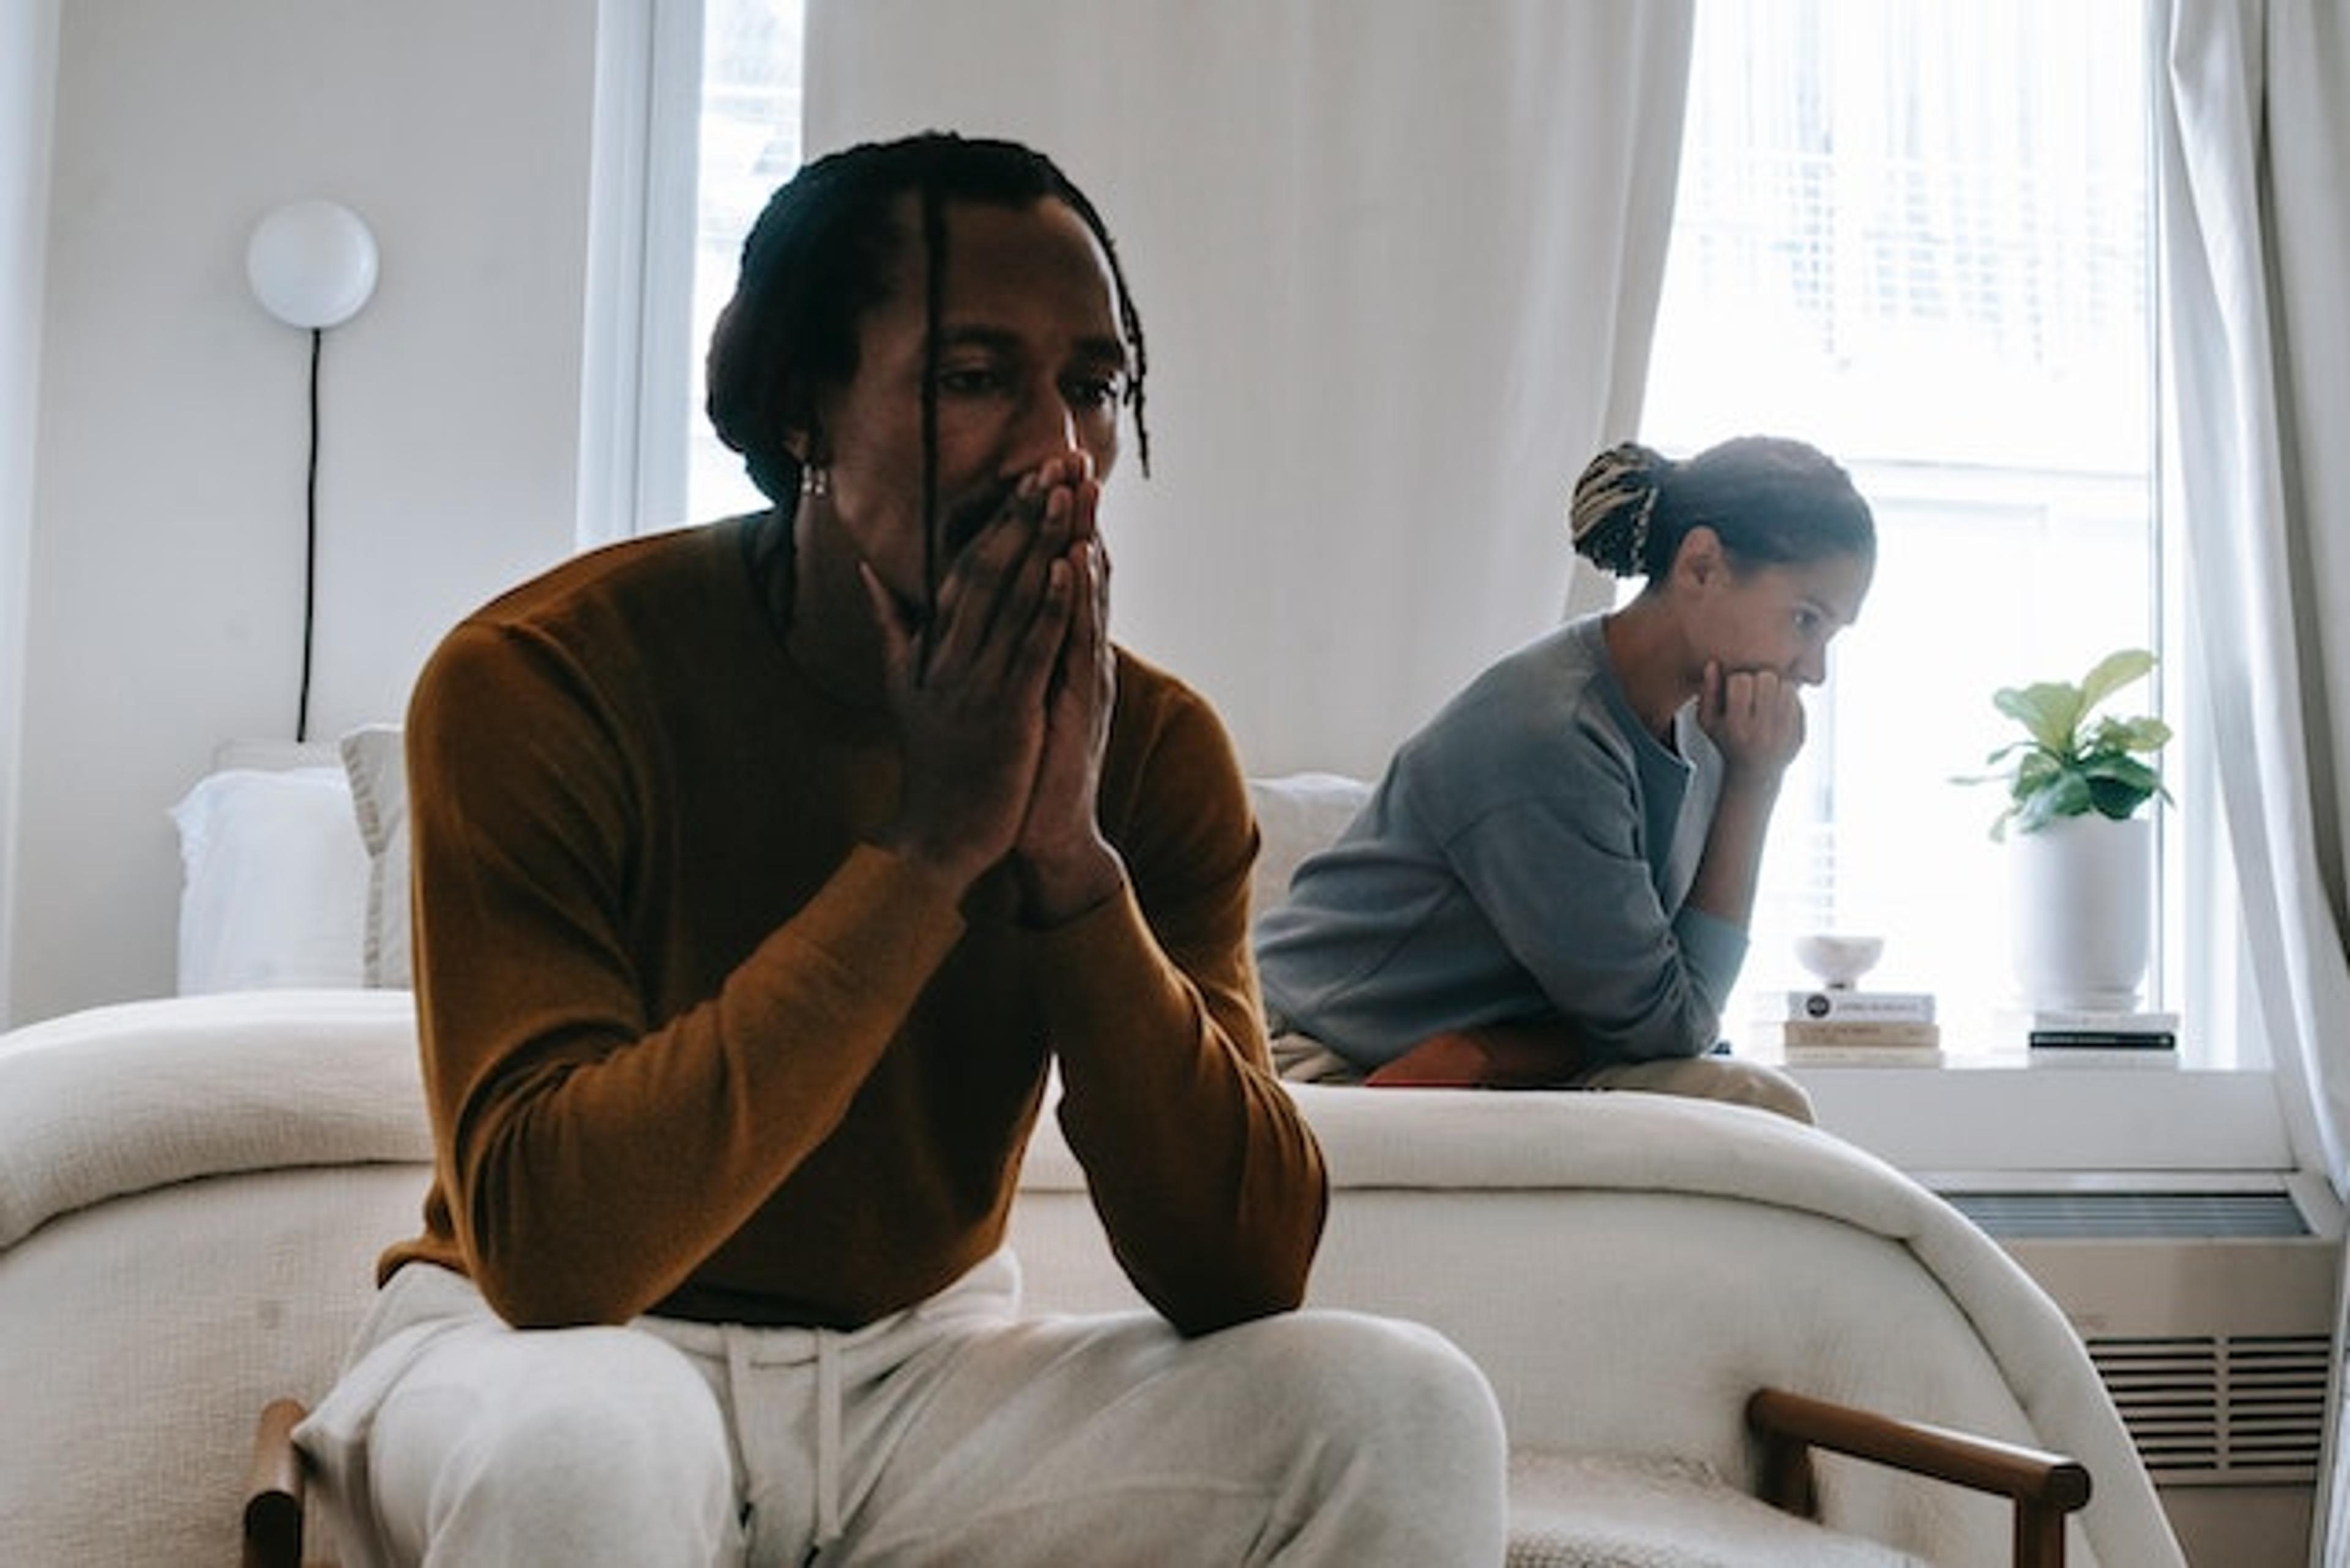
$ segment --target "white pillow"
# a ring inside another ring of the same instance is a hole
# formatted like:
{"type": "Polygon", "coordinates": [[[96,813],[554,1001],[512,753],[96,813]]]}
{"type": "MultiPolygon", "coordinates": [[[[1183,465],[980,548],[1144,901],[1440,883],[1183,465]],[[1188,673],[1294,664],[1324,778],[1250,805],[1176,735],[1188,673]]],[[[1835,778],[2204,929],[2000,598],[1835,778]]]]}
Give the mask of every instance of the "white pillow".
{"type": "Polygon", "coordinates": [[[331,766],[304,766],[280,770],[230,766],[201,779],[170,812],[179,834],[183,876],[179,923],[177,989],[182,995],[251,989],[359,986],[363,974],[363,928],[369,865],[343,771],[331,766]]]}
{"type": "Polygon", "coordinates": [[[373,987],[405,989],[412,985],[410,893],[410,839],[405,788],[403,735],[400,726],[380,725],[357,729],[341,737],[340,747],[358,828],[368,861],[363,946],[365,983],[373,987]]]}
{"type": "Polygon", "coordinates": [[[1371,786],[1362,780],[1330,773],[1306,772],[1274,777],[1251,777],[1246,783],[1261,836],[1261,847],[1252,877],[1252,914],[1260,914],[1286,901],[1292,875],[1303,858],[1328,846],[1348,826],[1371,796],[1371,786]]]}

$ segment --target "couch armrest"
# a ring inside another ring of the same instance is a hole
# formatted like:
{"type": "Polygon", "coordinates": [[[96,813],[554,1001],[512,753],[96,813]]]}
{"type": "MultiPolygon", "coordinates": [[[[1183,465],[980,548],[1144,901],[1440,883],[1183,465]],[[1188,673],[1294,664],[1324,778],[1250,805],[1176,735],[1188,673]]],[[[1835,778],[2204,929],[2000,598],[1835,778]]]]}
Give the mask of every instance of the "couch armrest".
{"type": "Polygon", "coordinates": [[[244,1568],[299,1568],[304,1538],[307,1478],[291,1434],[307,1412],[298,1401],[282,1397],[268,1403],[257,1422],[242,1517],[244,1568]]]}
{"type": "Polygon", "coordinates": [[[1763,1388],[1748,1398],[1745,1421],[1763,1442],[1759,1490],[1766,1501],[1804,1517],[1816,1517],[1816,1495],[1810,1455],[1814,1447],[2008,1498],[2015,1507],[2014,1538],[2016,1568],[2062,1568],[2064,1556],[2064,1517],[2086,1505],[2092,1488],[2088,1470],[2069,1457],[1809,1397],[1781,1389],[1763,1388]]]}
{"type": "Polygon", "coordinates": [[[429,1162],[432,1156],[417,1055],[413,999],[406,991],[286,991],[225,993],[103,1006],[0,1034],[0,1249],[11,1248],[52,1219],[120,1196],[204,1177],[295,1167],[377,1162],[429,1162]]]}

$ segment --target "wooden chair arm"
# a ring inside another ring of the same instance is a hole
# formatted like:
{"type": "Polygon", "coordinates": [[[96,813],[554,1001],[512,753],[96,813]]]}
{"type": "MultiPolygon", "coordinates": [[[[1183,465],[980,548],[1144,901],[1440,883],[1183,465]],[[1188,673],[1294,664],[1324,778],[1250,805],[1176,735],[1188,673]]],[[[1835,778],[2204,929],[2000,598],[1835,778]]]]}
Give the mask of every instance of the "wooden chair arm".
{"type": "Polygon", "coordinates": [[[293,1398],[277,1398],[265,1407],[257,1423],[243,1510],[243,1568],[301,1568],[307,1480],[301,1459],[292,1441],[292,1431],[307,1412],[293,1398]]]}
{"type": "Polygon", "coordinates": [[[2092,1481],[2086,1468],[2069,1457],[1825,1401],[1783,1390],[1765,1388],[1749,1397],[1745,1420],[1763,1444],[1761,1487],[1764,1501],[1805,1517],[1816,1517],[1816,1495],[1809,1451],[1815,1447],[2010,1499],[2015,1507],[2014,1561],[2018,1568],[2062,1568],[2064,1556],[2064,1517],[2087,1503],[2092,1481]]]}

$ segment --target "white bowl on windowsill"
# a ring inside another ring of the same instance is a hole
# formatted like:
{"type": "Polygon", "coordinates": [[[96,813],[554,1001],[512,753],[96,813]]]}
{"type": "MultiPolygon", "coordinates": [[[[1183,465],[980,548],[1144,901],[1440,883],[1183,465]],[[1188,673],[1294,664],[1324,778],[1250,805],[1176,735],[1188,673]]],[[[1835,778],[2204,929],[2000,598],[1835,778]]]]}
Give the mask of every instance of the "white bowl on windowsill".
{"type": "Polygon", "coordinates": [[[1885,942],[1880,936],[1816,933],[1796,937],[1794,946],[1797,961],[1827,989],[1851,989],[1882,958],[1885,942]]]}

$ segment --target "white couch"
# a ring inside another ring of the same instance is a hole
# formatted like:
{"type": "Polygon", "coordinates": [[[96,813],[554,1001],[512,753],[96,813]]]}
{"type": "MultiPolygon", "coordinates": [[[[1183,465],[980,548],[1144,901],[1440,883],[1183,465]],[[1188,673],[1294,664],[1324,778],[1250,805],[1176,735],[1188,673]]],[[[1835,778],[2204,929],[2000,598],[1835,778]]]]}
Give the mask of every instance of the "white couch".
{"type": "MultiPolygon", "coordinates": [[[[1326,1147],[1335,1192],[1311,1299],[1425,1320],[1447,1333],[1482,1366],[1498,1391],[1520,1462],[1573,1512],[1607,1515],[1627,1498],[1666,1499],[1694,1478],[1751,1489],[1757,1456],[1740,1417],[1748,1394],[1767,1384],[2072,1455],[2090,1469],[2095,1495],[2067,1527],[2074,1563],[2157,1568],[2182,1563],[2149,1484],[2086,1355],[2054,1304],[1984,1235],[1917,1183],[1832,1137],[1753,1110],[1635,1095],[1396,1091],[1293,1085],[1326,1147]]],[[[230,1562],[253,1422],[267,1399],[321,1393],[369,1297],[372,1259],[387,1240],[414,1231],[430,1159],[409,992],[338,987],[184,997],[98,1009],[0,1035],[0,1562],[29,1567],[230,1562]]],[[[1821,1516],[1832,1525],[1952,1568],[2007,1562],[2012,1529],[2003,1502],[1833,1458],[1820,1466],[1821,1516]]],[[[1013,1230],[1035,1311],[1135,1305],[1103,1241],[1076,1166],[1048,1114],[1027,1157],[1013,1230]]],[[[1260,792],[1270,883],[1331,820],[1331,802],[1260,792]]],[[[1794,1561],[1835,1560],[1825,1533],[1794,1561]]]]}

